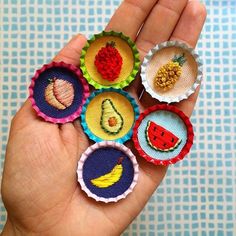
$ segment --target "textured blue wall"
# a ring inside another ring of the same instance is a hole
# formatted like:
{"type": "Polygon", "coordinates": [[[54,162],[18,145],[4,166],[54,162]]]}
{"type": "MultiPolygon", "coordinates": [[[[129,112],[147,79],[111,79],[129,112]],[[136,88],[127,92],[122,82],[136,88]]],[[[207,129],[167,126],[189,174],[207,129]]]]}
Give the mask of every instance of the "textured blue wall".
{"type": "MultiPolygon", "coordinates": [[[[218,1],[205,0],[208,10],[208,19],[201,39],[198,45],[198,51],[202,56],[205,63],[205,78],[199,99],[192,120],[196,132],[195,144],[191,153],[184,161],[170,168],[165,179],[140,215],[130,226],[123,235],[236,235],[236,110],[236,0],[218,1]]],[[[0,96],[1,168],[3,163],[10,120],[27,96],[29,81],[35,69],[51,59],[68,40],[71,36],[79,32],[89,35],[101,31],[120,1],[116,0],[98,0],[94,1],[82,0],[59,1],[55,0],[0,0],[0,96]]],[[[4,208],[1,203],[0,218],[0,228],[3,227],[6,217],[4,208]]]]}

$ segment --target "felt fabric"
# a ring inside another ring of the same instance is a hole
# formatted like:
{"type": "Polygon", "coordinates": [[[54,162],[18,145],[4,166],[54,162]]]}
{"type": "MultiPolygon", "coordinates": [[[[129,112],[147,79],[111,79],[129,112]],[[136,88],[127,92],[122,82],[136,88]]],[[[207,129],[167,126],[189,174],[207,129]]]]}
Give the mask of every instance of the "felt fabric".
{"type": "Polygon", "coordinates": [[[134,58],[132,49],[130,47],[126,41],[118,37],[114,36],[104,36],[102,37],[97,39],[93,42],[92,42],[87,51],[85,58],[85,65],[89,74],[91,78],[100,84],[104,85],[108,85],[120,83],[122,81],[126,80],[132,72],[134,67],[134,58]],[[101,48],[105,46],[107,42],[111,42],[111,41],[115,42],[116,48],[119,52],[122,58],[123,62],[121,70],[119,76],[116,80],[112,81],[108,81],[103,79],[100,73],[98,72],[96,67],[94,63],[95,59],[96,56],[101,48]]]}
{"type": "Polygon", "coordinates": [[[159,94],[160,96],[169,97],[176,97],[183,94],[192,87],[196,79],[198,66],[195,60],[191,54],[188,51],[178,47],[168,47],[162,49],[155,53],[155,54],[151,59],[148,65],[147,70],[147,77],[148,83],[152,90],[159,94]],[[157,88],[154,84],[154,79],[156,76],[158,69],[169,62],[173,59],[175,55],[180,55],[184,53],[185,54],[186,62],[183,64],[182,69],[182,73],[180,77],[174,85],[174,87],[166,91],[163,91],[157,88]]]}
{"type": "Polygon", "coordinates": [[[108,198],[112,198],[121,195],[129,188],[133,181],[134,174],[134,170],[133,165],[131,161],[127,155],[123,152],[115,148],[111,147],[107,147],[105,148],[101,148],[96,150],[88,156],[84,163],[83,168],[83,176],[84,182],[86,186],[91,192],[100,197],[108,198]],[[117,182],[110,186],[105,188],[98,187],[92,184],[91,180],[95,179],[108,173],[112,171],[112,169],[116,166],[119,161],[120,157],[124,157],[121,163],[123,169],[122,174],[120,178],[117,182]]]}
{"type": "Polygon", "coordinates": [[[68,116],[72,114],[77,111],[79,106],[81,105],[84,91],[83,92],[83,87],[80,81],[77,76],[73,72],[66,68],[58,67],[52,67],[41,73],[38,78],[35,82],[34,91],[34,99],[36,103],[36,104],[41,111],[48,116],[55,118],[63,118],[68,116]],[[50,83],[49,79],[53,79],[55,77],[69,82],[73,85],[74,91],[74,98],[72,103],[71,106],[70,106],[63,110],[59,110],[56,108],[50,105],[45,99],[45,90],[50,83]]]}
{"type": "Polygon", "coordinates": [[[156,111],[151,113],[144,118],[141,123],[138,129],[138,137],[139,143],[142,149],[150,156],[155,159],[164,160],[168,160],[178,155],[181,151],[185,145],[187,140],[187,131],[186,126],[182,119],[176,114],[172,112],[168,111],[164,111],[160,110],[161,111],[156,111]],[[149,121],[153,121],[157,124],[163,127],[171,132],[180,139],[182,140],[180,144],[173,150],[168,152],[165,152],[153,149],[148,143],[146,137],[146,128],[149,121]]]}
{"type": "Polygon", "coordinates": [[[134,109],[132,105],[128,99],[124,96],[123,95],[116,92],[103,92],[103,93],[96,95],[91,101],[88,105],[86,110],[85,117],[86,122],[87,126],[92,133],[98,137],[104,140],[115,140],[120,138],[124,136],[129,132],[133,125],[135,120],[135,116],[134,109]],[[104,131],[100,124],[102,112],[102,102],[106,99],[110,99],[115,107],[122,117],[123,119],[123,126],[121,130],[116,134],[112,134],[112,135],[104,131]]]}

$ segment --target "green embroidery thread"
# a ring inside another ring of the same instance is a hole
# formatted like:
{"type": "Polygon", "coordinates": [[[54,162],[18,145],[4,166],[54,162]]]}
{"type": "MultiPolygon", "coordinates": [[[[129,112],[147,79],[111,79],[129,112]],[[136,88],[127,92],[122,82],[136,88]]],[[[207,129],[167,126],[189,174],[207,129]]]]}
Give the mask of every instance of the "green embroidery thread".
{"type": "Polygon", "coordinates": [[[160,67],[158,70],[154,80],[154,83],[156,87],[163,90],[164,91],[166,91],[174,87],[175,83],[179,80],[182,73],[182,67],[187,60],[185,57],[185,56],[184,52],[182,55],[175,55],[173,59],[166,64],[160,67]]]}
{"type": "Polygon", "coordinates": [[[101,118],[100,123],[100,124],[103,130],[107,133],[113,135],[115,135],[119,133],[123,127],[124,123],[123,117],[121,115],[117,110],[114,105],[111,99],[104,99],[101,106],[102,110],[101,118]]]}

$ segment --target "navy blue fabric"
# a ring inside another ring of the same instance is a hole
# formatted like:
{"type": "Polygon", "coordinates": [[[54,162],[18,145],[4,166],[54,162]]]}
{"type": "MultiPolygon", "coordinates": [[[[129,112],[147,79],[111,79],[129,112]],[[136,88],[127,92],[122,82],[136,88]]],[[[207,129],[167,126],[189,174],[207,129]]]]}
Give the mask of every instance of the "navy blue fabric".
{"type": "Polygon", "coordinates": [[[111,147],[101,148],[94,151],[86,160],[83,167],[83,177],[85,184],[90,191],[96,195],[100,197],[109,198],[116,197],[124,193],[130,186],[133,181],[134,174],[134,170],[133,165],[130,159],[126,154],[119,150],[111,147]],[[122,175],[119,181],[113,185],[107,188],[99,188],[93,185],[90,180],[101,176],[111,171],[117,163],[117,162],[120,157],[124,157],[123,162],[122,160],[123,171],[122,175]]]}
{"type": "Polygon", "coordinates": [[[66,68],[58,67],[54,67],[48,69],[39,75],[38,79],[35,82],[34,93],[34,97],[36,104],[43,113],[50,117],[57,118],[63,118],[68,116],[72,114],[78,109],[82,102],[83,92],[83,87],[81,81],[78,79],[77,75],[73,73],[73,72],[66,68]],[[45,100],[44,94],[46,88],[49,83],[48,79],[53,79],[54,77],[68,81],[73,84],[74,90],[75,93],[73,102],[71,106],[63,110],[59,110],[48,104],[45,100]]]}

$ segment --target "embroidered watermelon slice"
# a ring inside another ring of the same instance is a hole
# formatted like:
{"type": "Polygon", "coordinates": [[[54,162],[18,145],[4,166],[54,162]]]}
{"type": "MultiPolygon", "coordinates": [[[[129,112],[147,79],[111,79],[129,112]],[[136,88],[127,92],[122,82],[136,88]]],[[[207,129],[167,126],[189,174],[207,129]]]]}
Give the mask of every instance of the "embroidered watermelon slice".
{"type": "Polygon", "coordinates": [[[159,125],[158,125],[152,121],[149,121],[147,125],[146,131],[146,135],[147,141],[150,146],[156,150],[162,151],[165,152],[171,151],[178,147],[178,146],[181,142],[181,139],[180,139],[174,135],[174,134],[163,127],[159,125]]]}

